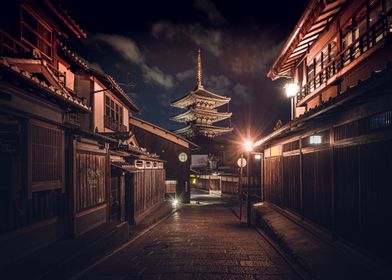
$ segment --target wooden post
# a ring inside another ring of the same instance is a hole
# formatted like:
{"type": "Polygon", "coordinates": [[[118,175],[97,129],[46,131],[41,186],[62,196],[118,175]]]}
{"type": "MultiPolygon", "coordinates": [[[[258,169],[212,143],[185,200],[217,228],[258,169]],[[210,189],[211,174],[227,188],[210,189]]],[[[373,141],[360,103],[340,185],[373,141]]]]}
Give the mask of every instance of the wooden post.
{"type": "Polygon", "coordinates": [[[299,156],[300,164],[300,208],[301,218],[303,221],[304,217],[304,213],[303,196],[303,160],[302,155],[303,157],[302,150],[302,138],[299,138],[299,146],[300,152],[299,156]]]}
{"type": "Polygon", "coordinates": [[[243,198],[242,191],[242,185],[243,169],[242,165],[243,159],[243,154],[241,154],[241,163],[240,170],[239,187],[239,198],[240,212],[239,217],[240,215],[240,221],[242,221],[242,202],[243,198]]]}
{"type": "Polygon", "coordinates": [[[248,227],[251,227],[251,202],[250,185],[250,178],[249,174],[250,166],[250,152],[247,152],[247,223],[248,227]]]}

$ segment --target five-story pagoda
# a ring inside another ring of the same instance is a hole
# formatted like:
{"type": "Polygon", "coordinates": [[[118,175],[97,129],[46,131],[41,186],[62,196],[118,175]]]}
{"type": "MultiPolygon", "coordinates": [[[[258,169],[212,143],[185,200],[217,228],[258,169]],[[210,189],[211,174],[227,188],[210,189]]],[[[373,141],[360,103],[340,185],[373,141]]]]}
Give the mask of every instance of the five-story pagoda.
{"type": "Polygon", "coordinates": [[[198,53],[197,70],[197,85],[195,89],[185,96],[172,102],[171,106],[184,109],[186,108],[186,111],[178,115],[171,117],[171,120],[179,122],[185,122],[188,126],[177,130],[174,132],[188,138],[194,138],[200,136],[208,137],[211,138],[231,132],[234,129],[230,127],[225,127],[215,126],[214,123],[230,118],[232,114],[231,112],[218,112],[218,107],[229,103],[231,98],[222,96],[211,92],[205,89],[202,83],[201,58],[201,52],[199,48],[198,53]]]}

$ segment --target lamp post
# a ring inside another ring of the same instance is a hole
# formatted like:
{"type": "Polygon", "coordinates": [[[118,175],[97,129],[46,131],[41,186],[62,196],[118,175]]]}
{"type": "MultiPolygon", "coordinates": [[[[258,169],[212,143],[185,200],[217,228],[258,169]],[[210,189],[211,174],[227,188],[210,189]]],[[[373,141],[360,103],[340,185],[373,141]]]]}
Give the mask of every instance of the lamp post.
{"type": "Polygon", "coordinates": [[[242,208],[243,204],[242,202],[243,198],[242,193],[242,185],[243,167],[244,166],[243,163],[244,163],[243,154],[241,154],[240,161],[240,170],[239,187],[239,199],[240,207],[239,212],[240,210],[239,217],[241,222],[242,220],[242,208]]]}
{"type": "Polygon", "coordinates": [[[249,172],[250,158],[250,154],[253,148],[253,144],[251,141],[247,140],[248,141],[245,141],[244,145],[248,163],[246,167],[247,167],[247,223],[248,227],[251,227],[251,198],[250,189],[249,172]]]}
{"type": "Polygon", "coordinates": [[[287,97],[290,98],[291,104],[291,120],[295,119],[294,118],[295,112],[295,107],[294,100],[299,90],[299,86],[295,83],[294,82],[290,82],[285,85],[284,88],[286,92],[287,97]]]}

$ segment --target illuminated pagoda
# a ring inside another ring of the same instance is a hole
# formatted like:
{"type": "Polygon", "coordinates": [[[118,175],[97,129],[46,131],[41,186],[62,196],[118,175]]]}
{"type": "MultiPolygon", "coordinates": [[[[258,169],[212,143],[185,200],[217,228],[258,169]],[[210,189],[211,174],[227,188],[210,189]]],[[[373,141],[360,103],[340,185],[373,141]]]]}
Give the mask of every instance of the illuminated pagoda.
{"type": "Polygon", "coordinates": [[[201,53],[200,49],[198,50],[197,73],[197,84],[194,90],[185,96],[172,102],[171,106],[187,110],[178,115],[171,117],[171,120],[179,122],[183,122],[188,125],[185,127],[177,130],[174,132],[188,138],[194,138],[198,136],[202,136],[212,138],[231,132],[234,128],[228,127],[215,126],[214,123],[230,118],[232,114],[231,112],[218,112],[217,108],[229,103],[231,98],[216,94],[205,89],[202,83],[202,76],[201,53]]]}

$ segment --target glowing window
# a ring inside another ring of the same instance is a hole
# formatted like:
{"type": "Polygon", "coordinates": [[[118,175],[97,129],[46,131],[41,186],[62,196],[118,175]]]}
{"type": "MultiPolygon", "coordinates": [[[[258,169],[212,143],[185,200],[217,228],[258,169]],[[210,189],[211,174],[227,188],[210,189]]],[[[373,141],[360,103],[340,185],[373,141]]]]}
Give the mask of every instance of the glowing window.
{"type": "Polygon", "coordinates": [[[309,141],[310,144],[321,144],[322,142],[322,136],[318,135],[312,135],[314,136],[310,136],[309,141]]]}

